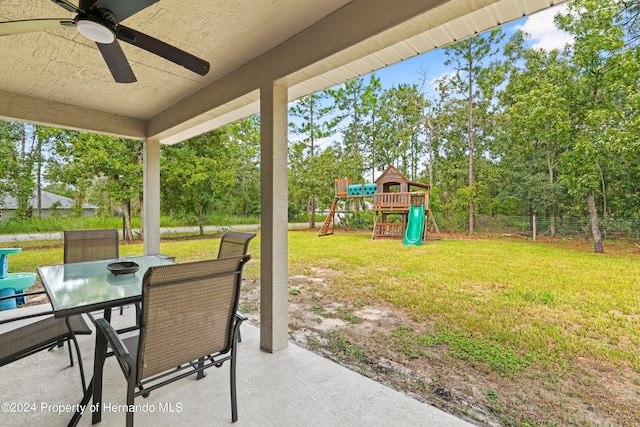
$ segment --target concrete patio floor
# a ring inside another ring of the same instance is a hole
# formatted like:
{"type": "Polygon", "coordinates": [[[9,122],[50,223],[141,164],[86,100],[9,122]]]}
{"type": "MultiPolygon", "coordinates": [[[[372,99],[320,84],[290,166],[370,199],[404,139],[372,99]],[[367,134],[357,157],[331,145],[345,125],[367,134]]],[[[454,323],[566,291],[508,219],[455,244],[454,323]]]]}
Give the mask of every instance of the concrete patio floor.
{"type": "MultiPolygon", "coordinates": [[[[232,425],[229,390],[229,365],[225,364],[221,369],[209,369],[207,377],[199,381],[195,381],[195,375],[154,391],[148,399],[135,398],[140,410],[135,416],[135,423],[141,426],[280,426],[471,426],[467,422],[376,382],[291,343],[285,350],[272,355],[259,349],[259,328],[245,323],[242,328],[243,341],[239,347],[237,372],[239,421],[232,425]]],[[[0,426],[65,426],[71,416],[70,407],[64,406],[77,404],[82,399],[78,367],[69,367],[67,348],[58,348],[50,352],[44,351],[0,368],[0,403],[13,402],[16,412],[8,412],[5,404],[0,411],[0,426]]],[[[126,384],[117,362],[110,357],[105,364],[104,405],[110,405],[110,411],[103,412],[101,427],[124,426],[125,416],[118,405],[124,405],[126,384]]],[[[79,337],[87,379],[91,376],[95,335],[79,337]]],[[[131,325],[134,309],[127,309],[122,317],[114,312],[114,324],[131,325]]],[[[91,413],[85,413],[80,422],[82,426],[91,426],[91,413]]]]}

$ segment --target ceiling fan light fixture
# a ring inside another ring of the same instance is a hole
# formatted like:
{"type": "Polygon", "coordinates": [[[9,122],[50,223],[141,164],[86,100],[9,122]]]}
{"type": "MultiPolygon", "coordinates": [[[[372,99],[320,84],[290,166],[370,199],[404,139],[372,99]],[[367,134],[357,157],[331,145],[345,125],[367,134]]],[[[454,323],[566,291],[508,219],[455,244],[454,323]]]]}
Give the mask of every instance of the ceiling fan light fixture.
{"type": "Polygon", "coordinates": [[[109,44],[115,41],[115,34],[112,29],[98,22],[88,19],[78,19],[76,22],[76,26],[79,33],[91,40],[103,44],[109,44]]]}

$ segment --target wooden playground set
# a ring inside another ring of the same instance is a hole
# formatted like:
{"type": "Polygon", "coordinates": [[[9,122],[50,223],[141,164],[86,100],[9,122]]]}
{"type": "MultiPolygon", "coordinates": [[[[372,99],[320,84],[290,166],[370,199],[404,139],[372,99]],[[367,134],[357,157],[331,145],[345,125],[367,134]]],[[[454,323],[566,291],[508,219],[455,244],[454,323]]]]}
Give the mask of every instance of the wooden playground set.
{"type": "Polygon", "coordinates": [[[404,238],[404,245],[420,245],[427,237],[431,225],[437,236],[441,238],[435,219],[430,211],[430,185],[414,182],[409,180],[393,166],[389,166],[373,184],[352,184],[350,179],[335,179],[335,196],[328,215],[318,234],[322,236],[333,234],[335,226],[335,218],[339,201],[355,198],[373,198],[374,221],[372,238],[404,238]]]}

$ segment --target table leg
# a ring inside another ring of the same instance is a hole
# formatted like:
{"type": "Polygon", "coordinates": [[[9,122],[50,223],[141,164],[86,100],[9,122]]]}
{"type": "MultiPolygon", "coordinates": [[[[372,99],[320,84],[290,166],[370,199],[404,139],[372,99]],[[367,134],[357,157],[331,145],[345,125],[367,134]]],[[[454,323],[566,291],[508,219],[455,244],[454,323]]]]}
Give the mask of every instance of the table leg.
{"type": "MultiPolygon", "coordinates": [[[[96,340],[94,360],[93,389],[93,402],[92,425],[101,422],[102,404],[102,391],[103,369],[107,348],[107,341],[103,334],[96,331],[96,340]]],[[[107,321],[111,321],[111,308],[104,309],[104,317],[107,321]]]]}
{"type": "MultiPolygon", "coordinates": [[[[92,396],[93,384],[93,378],[89,384],[85,391],[83,398],[80,403],[79,408],[87,408],[90,400],[92,396]]],[[[80,410],[75,412],[72,418],[68,424],[68,427],[73,427],[77,426],[78,422],[79,422],[82,415],[82,413],[80,410]]]]}

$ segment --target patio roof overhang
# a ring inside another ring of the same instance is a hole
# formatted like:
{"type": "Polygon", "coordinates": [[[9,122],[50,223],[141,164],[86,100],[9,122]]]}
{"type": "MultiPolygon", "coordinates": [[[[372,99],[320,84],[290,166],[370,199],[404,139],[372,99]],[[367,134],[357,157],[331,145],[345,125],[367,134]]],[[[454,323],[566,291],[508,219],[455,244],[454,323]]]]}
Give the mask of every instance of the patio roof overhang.
{"type": "MultiPolygon", "coordinates": [[[[259,111],[259,90],[266,82],[281,81],[288,89],[289,101],[304,96],[549,7],[565,0],[331,0],[316,1],[290,0],[263,2],[249,0],[162,0],[124,21],[126,25],[184,49],[211,63],[211,71],[203,77],[131,45],[120,43],[139,81],[132,84],[115,83],[95,45],[73,29],[67,29],[0,37],[2,64],[0,68],[0,117],[140,139],[157,139],[164,143],[175,143],[259,111]]],[[[4,0],[0,6],[0,21],[74,16],[49,0],[4,0]]]]}
{"type": "MultiPolygon", "coordinates": [[[[261,234],[261,347],[274,352],[287,344],[287,102],[534,13],[567,0],[276,0],[272,1],[238,0],[162,0],[125,20],[123,24],[187,51],[211,63],[210,73],[202,77],[134,46],[120,43],[138,81],[129,85],[115,83],[95,44],[72,29],[0,36],[0,117],[8,119],[145,140],[144,178],[144,237],[146,254],[159,253],[159,172],[160,144],[173,144],[256,113],[261,112],[261,234]]],[[[74,18],[51,0],[3,0],[0,4],[0,21],[46,18],[74,18]]]]}

